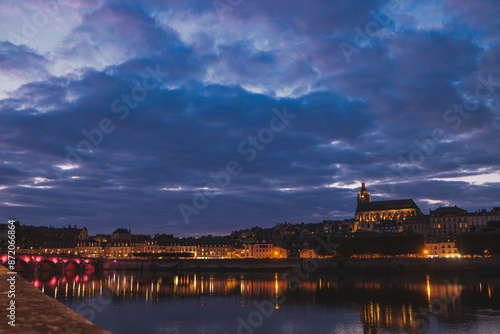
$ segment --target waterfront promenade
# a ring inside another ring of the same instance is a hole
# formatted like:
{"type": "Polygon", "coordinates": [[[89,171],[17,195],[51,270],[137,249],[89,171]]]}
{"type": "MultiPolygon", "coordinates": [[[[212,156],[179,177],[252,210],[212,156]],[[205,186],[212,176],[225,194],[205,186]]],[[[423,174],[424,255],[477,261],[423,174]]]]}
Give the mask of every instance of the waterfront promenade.
{"type": "Polygon", "coordinates": [[[48,334],[52,333],[57,334],[75,333],[86,334],[109,334],[111,333],[96,326],[88,320],[54,299],[46,295],[18,275],[9,275],[9,270],[0,265],[0,274],[1,312],[0,333],[20,333],[24,334],[41,333],[48,334]],[[15,326],[10,326],[7,322],[11,321],[7,315],[11,314],[15,315],[15,326]],[[15,300],[15,314],[8,310],[12,300],[15,300]],[[9,292],[15,289],[15,298],[9,298],[9,292]],[[15,276],[15,284],[13,285],[7,280],[15,276]]]}
{"type": "Polygon", "coordinates": [[[286,259],[152,259],[107,259],[99,258],[59,257],[57,263],[53,263],[54,257],[41,255],[31,256],[35,259],[31,261],[22,254],[18,259],[17,271],[53,271],[62,272],[67,271],[84,273],[96,270],[151,270],[184,271],[262,271],[287,270],[296,267],[307,266],[315,271],[334,272],[387,271],[424,272],[451,272],[500,271],[500,258],[308,258],[286,259]]]}

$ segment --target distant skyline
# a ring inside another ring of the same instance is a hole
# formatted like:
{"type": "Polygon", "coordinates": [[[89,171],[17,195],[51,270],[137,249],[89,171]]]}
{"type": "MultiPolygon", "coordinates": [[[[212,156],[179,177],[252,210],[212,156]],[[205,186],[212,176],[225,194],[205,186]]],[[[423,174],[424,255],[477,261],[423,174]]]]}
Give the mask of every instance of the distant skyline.
{"type": "Polygon", "coordinates": [[[294,223],[353,218],[356,207],[356,194],[364,181],[373,201],[412,197],[424,214],[440,206],[457,205],[471,212],[500,205],[500,6],[491,1],[293,1],[155,1],[82,0],[6,1],[0,3],[0,218],[5,222],[12,217],[27,225],[86,226],[90,234],[109,233],[121,226],[138,234],[171,233],[177,236],[219,235],[254,226],[269,227],[285,221],[294,223]]]}

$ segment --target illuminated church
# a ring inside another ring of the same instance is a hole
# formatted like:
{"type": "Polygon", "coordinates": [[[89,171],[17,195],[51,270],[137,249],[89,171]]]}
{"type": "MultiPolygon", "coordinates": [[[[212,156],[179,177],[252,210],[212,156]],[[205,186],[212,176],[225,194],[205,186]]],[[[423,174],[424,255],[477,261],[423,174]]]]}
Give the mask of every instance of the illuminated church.
{"type": "Polygon", "coordinates": [[[372,222],[384,220],[392,220],[403,221],[408,217],[422,215],[421,211],[412,199],[387,200],[385,201],[371,201],[371,197],[366,188],[364,183],[362,183],[362,187],[357,197],[357,206],[355,216],[355,220],[360,223],[368,222],[372,222]]]}

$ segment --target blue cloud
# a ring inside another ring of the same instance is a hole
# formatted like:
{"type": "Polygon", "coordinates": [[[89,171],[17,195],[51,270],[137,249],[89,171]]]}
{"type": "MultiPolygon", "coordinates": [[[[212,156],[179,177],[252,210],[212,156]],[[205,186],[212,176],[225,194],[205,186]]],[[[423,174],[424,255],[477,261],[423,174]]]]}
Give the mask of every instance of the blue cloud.
{"type": "MultiPolygon", "coordinates": [[[[256,225],[269,226],[281,221],[308,222],[352,217],[355,207],[355,182],[368,182],[374,199],[413,197],[425,212],[429,203],[453,203],[471,210],[500,205],[495,199],[498,182],[475,183],[456,179],[464,175],[499,174],[499,122],[500,62],[498,8],[483,0],[470,5],[446,0],[423,4],[412,2],[390,18],[390,22],[361,47],[355,43],[357,28],[364,29],[390,2],[356,1],[301,3],[253,1],[243,2],[221,16],[209,1],[166,2],[105,1],[60,8],[58,37],[39,47],[53,32],[53,24],[42,28],[38,36],[18,45],[0,39],[0,203],[4,219],[15,217],[28,224],[86,225],[92,233],[107,233],[123,225],[138,233],[217,234],[256,225]],[[177,206],[182,203],[192,204],[196,192],[209,188],[217,196],[186,226],[177,206]],[[266,144],[252,147],[250,140],[264,134],[276,112],[284,109],[296,116],[266,144]],[[242,169],[225,188],[213,189],[212,173],[220,172],[234,159],[242,169]],[[478,91],[487,97],[478,99],[473,112],[457,112],[454,108],[477,96],[478,91]],[[347,42],[358,49],[348,64],[339,45],[347,42]],[[241,147],[255,150],[255,158],[249,162],[241,147]],[[417,154],[423,154],[423,160],[411,163],[417,154]],[[433,133],[439,129],[442,135],[434,141],[433,133]]],[[[4,16],[22,12],[29,17],[29,7],[8,2],[4,16]]],[[[14,15],[0,24],[7,31],[19,31],[14,15]]]]}

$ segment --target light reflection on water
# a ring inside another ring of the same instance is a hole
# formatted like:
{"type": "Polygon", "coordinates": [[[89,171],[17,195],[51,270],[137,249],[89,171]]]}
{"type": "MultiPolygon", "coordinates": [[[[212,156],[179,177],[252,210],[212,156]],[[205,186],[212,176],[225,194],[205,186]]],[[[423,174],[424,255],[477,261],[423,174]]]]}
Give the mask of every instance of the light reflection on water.
{"type": "Polygon", "coordinates": [[[68,272],[63,276],[43,271],[35,277],[26,273],[26,278],[39,289],[82,314],[98,325],[115,333],[330,333],[496,333],[500,327],[500,278],[496,275],[478,276],[474,275],[400,274],[315,274],[295,285],[284,279],[282,273],[213,273],[127,272],[114,271],[84,275],[68,272]]]}

